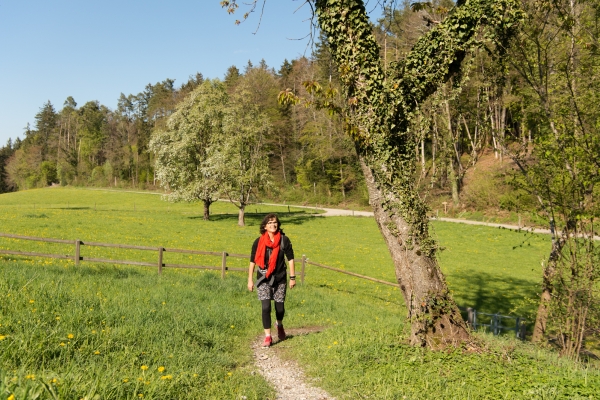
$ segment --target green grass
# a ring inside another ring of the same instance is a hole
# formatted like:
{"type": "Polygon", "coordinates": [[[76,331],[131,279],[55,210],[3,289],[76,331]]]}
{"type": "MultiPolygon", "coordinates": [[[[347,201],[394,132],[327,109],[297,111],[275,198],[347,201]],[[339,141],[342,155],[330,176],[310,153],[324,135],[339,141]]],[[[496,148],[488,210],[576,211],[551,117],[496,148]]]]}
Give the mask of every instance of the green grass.
{"type": "MultiPolygon", "coordinates": [[[[272,398],[273,391],[253,370],[249,343],[261,332],[260,307],[254,293],[247,293],[245,273],[228,272],[225,281],[214,271],[166,270],[159,277],[154,268],[83,263],[77,268],[71,261],[5,256],[0,258],[0,351],[0,400],[14,393],[17,399],[32,398],[36,392],[49,399],[52,391],[60,398],[138,398],[140,393],[146,398],[272,398]]],[[[600,392],[599,370],[561,360],[552,353],[506,337],[502,339],[479,335],[488,350],[480,354],[430,352],[408,346],[403,299],[397,289],[308,266],[305,285],[288,293],[286,323],[288,327],[321,327],[321,332],[292,338],[278,345],[285,356],[298,360],[311,378],[339,398],[461,398],[592,398],[600,392]]],[[[248,254],[264,212],[279,211],[285,232],[292,238],[297,260],[303,253],[314,261],[394,282],[393,264],[373,219],[344,217],[326,218],[312,217],[292,209],[262,206],[247,215],[247,227],[238,227],[236,209],[227,203],[215,203],[213,221],[202,221],[202,205],[168,204],[155,195],[69,189],[47,189],[0,195],[0,231],[33,236],[231,252],[248,254]]],[[[532,316],[541,274],[540,262],[548,256],[549,238],[501,229],[435,222],[432,229],[444,249],[439,259],[458,305],[488,312],[532,316]]],[[[72,247],[1,238],[0,247],[26,251],[66,250],[72,253],[72,247]]],[[[82,251],[104,256],[154,259],[154,253],[88,248],[82,251]]],[[[220,259],[186,259],[187,263],[208,262],[219,266],[220,259]]],[[[247,260],[231,261],[232,265],[247,266],[247,260]]]]}
{"type": "Polygon", "coordinates": [[[439,258],[449,285],[458,304],[463,307],[472,307],[482,312],[527,317],[531,323],[534,318],[537,305],[537,296],[543,271],[542,262],[547,260],[551,245],[550,235],[536,235],[523,231],[433,221],[432,226],[433,233],[445,249],[440,253],[439,258]]]}
{"type": "Polygon", "coordinates": [[[140,394],[147,398],[238,398],[242,395],[252,398],[263,398],[272,392],[246,366],[250,360],[246,345],[256,331],[249,317],[251,303],[243,291],[244,285],[239,279],[222,280],[213,273],[194,272],[193,278],[183,272],[160,278],[149,270],[106,266],[85,266],[31,265],[19,262],[2,265],[3,278],[0,282],[2,296],[1,331],[5,338],[2,342],[0,399],[14,392],[17,399],[32,398],[35,391],[42,391],[44,399],[52,392],[59,398],[137,398],[140,394]],[[158,370],[162,365],[165,369],[162,374],[158,370]]]}

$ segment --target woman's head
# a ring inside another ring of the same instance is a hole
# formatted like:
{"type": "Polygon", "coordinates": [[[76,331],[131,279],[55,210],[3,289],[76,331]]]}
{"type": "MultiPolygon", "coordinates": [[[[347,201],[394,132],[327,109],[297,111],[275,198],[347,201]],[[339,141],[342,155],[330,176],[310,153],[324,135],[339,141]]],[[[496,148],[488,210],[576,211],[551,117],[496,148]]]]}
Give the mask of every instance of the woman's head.
{"type": "Polygon", "coordinates": [[[276,224],[276,231],[279,231],[280,229],[281,224],[276,214],[272,213],[265,215],[260,225],[260,235],[264,234],[267,230],[267,224],[275,222],[276,224]]]}

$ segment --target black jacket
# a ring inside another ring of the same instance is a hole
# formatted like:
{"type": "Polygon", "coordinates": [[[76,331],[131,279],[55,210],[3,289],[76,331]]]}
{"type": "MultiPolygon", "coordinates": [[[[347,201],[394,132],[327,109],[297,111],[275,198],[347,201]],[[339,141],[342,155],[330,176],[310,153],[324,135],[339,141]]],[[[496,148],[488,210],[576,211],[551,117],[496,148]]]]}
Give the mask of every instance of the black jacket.
{"type": "MultiPolygon", "coordinates": [[[[282,233],[281,234],[281,238],[280,249],[275,270],[273,274],[275,278],[273,285],[275,286],[282,282],[286,282],[287,278],[286,272],[287,268],[285,261],[286,257],[288,261],[294,259],[294,254],[292,244],[289,238],[282,233]]],[[[260,264],[255,261],[255,257],[257,250],[260,237],[253,242],[250,260],[256,264],[260,264]]],[[[272,252],[272,248],[266,247],[264,265],[268,265],[269,258],[272,252]]],[[[263,275],[257,270],[257,280],[263,275]]]]}

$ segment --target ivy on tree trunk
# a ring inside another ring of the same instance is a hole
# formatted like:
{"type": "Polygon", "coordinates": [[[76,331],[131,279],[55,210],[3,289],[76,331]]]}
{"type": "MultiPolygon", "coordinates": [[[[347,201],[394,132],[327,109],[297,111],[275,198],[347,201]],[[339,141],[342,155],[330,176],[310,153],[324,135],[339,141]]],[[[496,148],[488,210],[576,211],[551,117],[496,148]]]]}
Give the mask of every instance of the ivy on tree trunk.
{"type": "Polygon", "coordinates": [[[467,53],[476,43],[476,36],[484,25],[493,28],[484,30],[486,37],[502,48],[522,17],[518,2],[511,0],[492,1],[486,0],[460,2],[445,20],[422,37],[405,59],[384,72],[378,46],[362,0],[316,0],[315,7],[320,28],[326,34],[334,58],[337,63],[347,102],[343,111],[362,166],[376,220],[394,261],[396,276],[406,303],[411,324],[411,344],[439,348],[457,345],[470,339],[470,334],[450,293],[435,256],[437,247],[428,230],[427,207],[418,194],[414,179],[415,173],[414,152],[416,137],[410,133],[411,120],[418,106],[452,76],[460,73],[460,66],[467,53]]]}

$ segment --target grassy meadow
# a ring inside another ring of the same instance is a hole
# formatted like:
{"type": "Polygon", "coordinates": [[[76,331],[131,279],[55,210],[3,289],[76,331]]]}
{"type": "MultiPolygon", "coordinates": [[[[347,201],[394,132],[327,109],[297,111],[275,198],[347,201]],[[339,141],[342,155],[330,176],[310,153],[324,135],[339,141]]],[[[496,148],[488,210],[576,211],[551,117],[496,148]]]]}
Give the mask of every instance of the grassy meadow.
{"type": "MultiPolygon", "coordinates": [[[[217,271],[165,269],[160,277],[155,268],[81,262],[77,268],[72,261],[0,255],[0,399],[51,398],[153,398],[272,399],[275,393],[253,368],[250,343],[261,333],[260,306],[255,293],[247,292],[245,273],[229,272],[223,281],[217,271]]],[[[514,340],[509,334],[500,338],[477,334],[487,351],[477,354],[430,352],[408,346],[403,299],[398,289],[308,266],[305,284],[288,292],[286,321],[287,328],[313,328],[314,334],[298,335],[277,345],[284,357],[297,360],[313,381],[339,399],[512,398],[599,398],[600,373],[594,366],[573,364],[557,358],[554,353],[514,340]]],[[[156,195],[66,188],[51,188],[0,195],[0,232],[53,238],[248,254],[264,212],[279,212],[284,230],[292,240],[297,260],[303,253],[313,261],[394,282],[393,264],[372,218],[332,217],[324,218],[307,215],[301,209],[256,205],[247,210],[247,227],[238,227],[236,208],[220,201],[211,207],[212,221],[203,221],[201,204],[169,204],[156,195]]],[[[502,229],[434,222],[431,229],[444,248],[439,258],[454,296],[461,307],[474,307],[481,311],[533,317],[541,270],[540,262],[546,258],[550,244],[549,237],[502,229]]],[[[83,246],[82,256],[155,262],[157,253],[83,246]]],[[[73,246],[0,238],[0,249],[73,254],[73,246]]],[[[165,263],[220,265],[220,257],[165,254],[165,263]]],[[[246,259],[229,259],[228,266],[247,267],[246,259]]]]}

